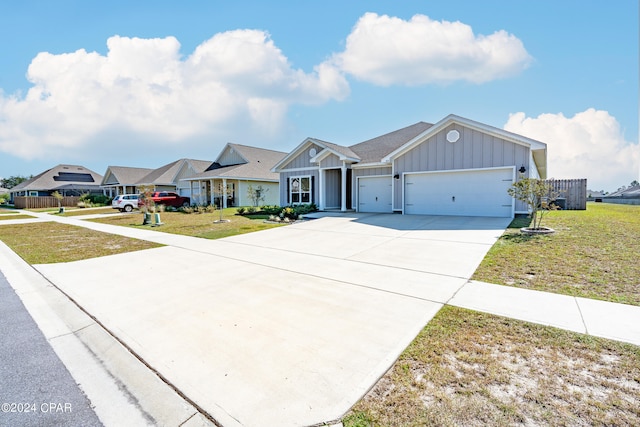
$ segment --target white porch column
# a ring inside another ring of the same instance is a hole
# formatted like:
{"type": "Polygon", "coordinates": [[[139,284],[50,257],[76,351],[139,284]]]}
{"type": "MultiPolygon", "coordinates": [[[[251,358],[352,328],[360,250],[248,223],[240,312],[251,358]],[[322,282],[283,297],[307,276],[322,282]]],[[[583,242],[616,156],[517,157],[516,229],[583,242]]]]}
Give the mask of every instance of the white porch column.
{"type": "Polygon", "coordinates": [[[325,186],[324,182],[325,178],[325,170],[320,168],[319,173],[318,194],[318,206],[319,210],[324,210],[325,208],[325,191],[324,186],[325,186]]]}
{"type": "Polygon", "coordinates": [[[214,196],[214,181],[215,180],[211,179],[209,181],[210,189],[209,205],[215,205],[214,196]]]}
{"type": "Polygon", "coordinates": [[[341,210],[342,212],[346,212],[347,208],[346,209],[347,203],[347,169],[346,164],[344,161],[341,168],[341,210]]]}
{"type": "Polygon", "coordinates": [[[189,196],[192,203],[193,201],[193,194],[194,196],[193,187],[193,180],[190,180],[189,183],[190,187],[189,188],[189,196]]]}
{"type": "Polygon", "coordinates": [[[222,186],[223,208],[227,208],[227,182],[226,178],[223,178],[222,182],[222,186]]]}

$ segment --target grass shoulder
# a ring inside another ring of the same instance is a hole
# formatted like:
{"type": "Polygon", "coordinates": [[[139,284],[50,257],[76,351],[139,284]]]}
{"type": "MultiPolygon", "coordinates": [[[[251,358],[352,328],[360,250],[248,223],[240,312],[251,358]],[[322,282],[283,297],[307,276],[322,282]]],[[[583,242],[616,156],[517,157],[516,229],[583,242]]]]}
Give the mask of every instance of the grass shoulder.
{"type": "Polygon", "coordinates": [[[589,203],[585,211],[551,211],[545,218],[545,225],[557,230],[555,234],[543,236],[526,236],[518,232],[523,220],[517,218],[490,250],[474,274],[472,279],[499,284],[635,305],[640,305],[640,288],[637,283],[640,272],[640,206],[589,203]]]}
{"type": "Polygon", "coordinates": [[[155,243],[95,231],[81,227],[53,222],[40,222],[27,224],[7,225],[0,226],[0,239],[27,262],[31,264],[39,264],[67,262],[153,248],[163,246],[155,243]]]}
{"type": "Polygon", "coordinates": [[[640,347],[507,318],[446,306],[434,318],[403,353],[395,364],[343,420],[345,427],[448,425],[640,425],[640,347]]]}

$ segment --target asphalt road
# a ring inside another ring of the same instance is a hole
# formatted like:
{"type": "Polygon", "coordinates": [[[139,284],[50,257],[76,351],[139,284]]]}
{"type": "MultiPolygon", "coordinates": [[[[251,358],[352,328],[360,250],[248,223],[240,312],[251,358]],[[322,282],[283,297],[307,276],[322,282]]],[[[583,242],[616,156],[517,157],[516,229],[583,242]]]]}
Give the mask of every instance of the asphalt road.
{"type": "Polygon", "coordinates": [[[0,427],[11,426],[33,427],[70,426],[103,426],[94,412],[89,401],[45,338],[0,270],[0,427]]]}

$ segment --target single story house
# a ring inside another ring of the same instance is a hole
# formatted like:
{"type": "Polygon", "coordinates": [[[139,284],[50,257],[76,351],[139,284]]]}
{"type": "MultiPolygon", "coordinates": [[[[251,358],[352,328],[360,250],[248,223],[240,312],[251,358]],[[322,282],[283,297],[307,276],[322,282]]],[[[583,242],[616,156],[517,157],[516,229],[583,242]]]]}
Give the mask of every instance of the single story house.
{"type": "Polygon", "coordinates": [[[189,186],[181,179],[189,177],[202,172],[211,164],[211,161],[188,159],[180,159],[156,169],[141,168],[114,166],[109,166],[106,171],[101,186],[108,191],[109,196],[114,197],[120,194],[135,194],[139,192],[139,187],[144,185],[153,187],[154,191],[170,191],[179,193],[181,195],[190,197],[189,186]]]}
{"type": "Polygon", "coordinates": [[[507,190],[519,177],[526,177],[546,179],[547,157],[546,144],[526,137],[451,114],[435,124],[421,122],[357,144],[344,146],[308,137],[273,167],[272,171],[280,175],[280,205],[314,203],[322,210],[336,209],[341,211],[376,212],[412,214],[513,217],[515,213],[527,213],[527,206],[507,195],[507,190]]]}
{"type": "Polygon", "coordinates": [[[101,182],[101,186],[110,197],[114,197],[121,194],[136,194],[137,190],[136,186],[138,181],[153,171],[153,169],[118,166],[109,166],[107,169],[101,182]]]}
{"type": "Polygon", "coordinates": [[[48,196],[57,191],[64,196],[79,196],[83,194],[104,194],[100,186],[103,176],[82,166],[76,165],[72,165],[60,164],[37,175],[30,179],[25,181],[10,189],[12,201],[15,196],[41,197],[48,196]]]}
{"type": "Polygon", "coordinates": [[[189,186],[192,202],[200,204],[214,204],[219,207],[221,197],[223,207],[242,206],[251,206],[255,204],[249,193],[249,188],[262,190],[260,205],[271,205],[279,203],[279,174],[271,170],[287,153],[232,143],[227,143],[214,162],[212,162],[205,171],[181,180],[189,186]]]}
{"type": "Polygon", "coordinates": [[[184,179],[192,177],[206,170],[211,164],[211,160],[205,160],[185,159],[183,158],[163,166],[152,171],[138,180],[136,184],[138,187],[143,186],[149,186],[153,187],[154,191],[168,191],[175,192],[183,196],[191,197],[191,192],[189,184],[184,179]]]}

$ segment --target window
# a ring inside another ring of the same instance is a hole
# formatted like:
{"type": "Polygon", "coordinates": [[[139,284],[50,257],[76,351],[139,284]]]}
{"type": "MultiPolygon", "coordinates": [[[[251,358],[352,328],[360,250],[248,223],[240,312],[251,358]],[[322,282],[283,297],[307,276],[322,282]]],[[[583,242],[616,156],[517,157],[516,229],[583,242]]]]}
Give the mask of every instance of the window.
{"type": "Polygon", "coordinates": [[[304,176],[302,177],[291,177],[289,182],[290,200],[291,204],[306,204],[311,203],[311,176],[304,176]]]}

